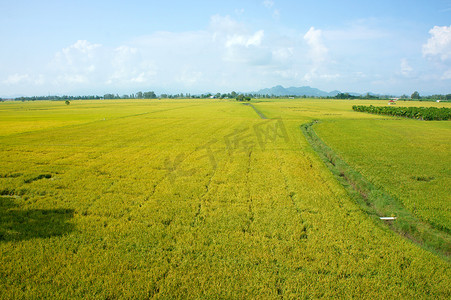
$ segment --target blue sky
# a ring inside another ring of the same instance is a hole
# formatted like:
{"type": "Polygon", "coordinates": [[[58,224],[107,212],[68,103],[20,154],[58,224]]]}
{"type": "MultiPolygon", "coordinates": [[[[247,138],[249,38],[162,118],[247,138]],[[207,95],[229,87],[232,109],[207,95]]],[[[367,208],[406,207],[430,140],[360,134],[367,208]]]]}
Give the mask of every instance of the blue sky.
{"type": "Polygon", "coordinates": [[[246,92],[277,85],[290,86],[311,86],[327,91],[335,90],[366,93],[410,94],[417,89],[421,94],[451,93],[451,0],[425,1],[283,1],[279,0],[241,1],[84,1],[44,1],[0,0],[0,96],[64,94],[79,95],[113,93],[129,93],[152,90],[158,93],[189,93],[241,91],[246,92]]]}

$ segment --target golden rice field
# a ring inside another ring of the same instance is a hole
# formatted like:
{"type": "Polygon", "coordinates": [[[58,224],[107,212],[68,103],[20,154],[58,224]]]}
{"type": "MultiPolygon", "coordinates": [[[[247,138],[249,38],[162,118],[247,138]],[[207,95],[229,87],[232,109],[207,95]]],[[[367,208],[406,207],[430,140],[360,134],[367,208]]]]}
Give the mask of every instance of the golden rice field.
{"type": "MultiPolygon", "coordinates": [[[[339,297],[371,299],[392,297],[447,299],[451,297],[451,270],[449,260],[425,250],[367,215],[333,176],[310,146],[300,130],[300,125],[316,119],[323,121],[315,127],[319,136],[362,174],[398,198],[406,207],[423,220],[443,229],[450,226],[449,196],[451,155],[450,150],[451,123],[404,120],[355,112],[350,108],[355,104],[386,104],[378,101],[286,100],[250,101],[269,119],[263,119],[249,106],[234,101],[208,100],[141,100],[97,101],[47,102],[0,102],[0,299],[74,299],[271,298],[306,299],[339,297]]],[[[440,105],[416,102],[407,105],[440,105]]]]}

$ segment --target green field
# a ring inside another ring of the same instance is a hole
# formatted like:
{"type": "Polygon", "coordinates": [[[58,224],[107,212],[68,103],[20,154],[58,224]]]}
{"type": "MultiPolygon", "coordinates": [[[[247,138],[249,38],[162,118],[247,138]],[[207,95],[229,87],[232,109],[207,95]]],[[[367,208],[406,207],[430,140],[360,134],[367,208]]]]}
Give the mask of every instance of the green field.
{"type": "Polygon", "coordinates": [[[451,127],[449,122],[425,122],[401,119],[395,120],[353,120],[331,123],[323,122],[316,127],[318,133],[331,147],[337,151],[371,181],[383,187],[403,203],[408,209],[427,221],[439,228],[451,233],[451,127]]]}
{"type": "MultiPolygon", "coordinates": [[[[451,297],[451,270],[449,260],[426,250],[367,215],[333,176],[303,136],[299,125],[318,119],[322,121],[314,127],[320,137],[360,173],[398,199],[414,214],[435,227],[448,232],[450,228],[451,144],[451,123],[447,121],[417,121],[353,112],[351,106],[357,104],[386,105],[385,101],[280,100],[250,101],[268,119],[264,120],[250,107],[234,101],[208,100],[162,100],[72,101],[69,106],[61,102],[0,102],[0,299],[26,298],[96,298],[103,299],[126,298],[329,298],[334,297],[377,298],[400,297],[447,299],[451,297]]],[[[408,102],[406,106],[451,106],[446,103],[428,103],[408,102]]]]}

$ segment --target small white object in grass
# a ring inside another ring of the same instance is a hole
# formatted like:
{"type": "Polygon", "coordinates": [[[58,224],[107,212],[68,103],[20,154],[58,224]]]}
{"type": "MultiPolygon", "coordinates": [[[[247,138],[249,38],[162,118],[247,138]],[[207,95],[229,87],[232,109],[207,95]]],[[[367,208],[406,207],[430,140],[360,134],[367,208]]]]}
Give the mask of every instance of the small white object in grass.
{"type": "Polygon", "coordinates": [[[397,218],[395,217],[380,217],[381,220],[394,220],[397,218]]]}

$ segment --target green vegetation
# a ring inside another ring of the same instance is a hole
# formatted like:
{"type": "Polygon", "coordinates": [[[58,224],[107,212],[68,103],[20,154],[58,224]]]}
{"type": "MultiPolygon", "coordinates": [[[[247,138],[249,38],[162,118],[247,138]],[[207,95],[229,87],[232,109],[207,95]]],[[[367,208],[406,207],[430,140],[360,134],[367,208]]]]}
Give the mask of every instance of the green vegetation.
{"type": "Polygon", "coordinates": [[[420,99],[420,95],[419,95],[418,91],[416,91],[411,95],[411,99],[420,99]]]}
{"type": "MultiPolygon", "coordinates": [[[[392,196],[401,195],[400,202],[416,216],[420,206],[426,213],[434,205],[443,206],[449,182],[449,140],[449,122],[419,122],[412,120],[384,120],[382,116],[356,113],[350,107],[358,101],[322,100],[251,100],[251,106],[231,100],[130,100],[74,101],[68,106],[49,101],[31,102],[5,102],[0,104],[0,262],[0,298],[138,298],[351,298],[449,298],[451,270],[448,261],[396,234],[361,208],[329,171],[303,136],[299,126],[315,119],[324,120],[314,127],[319,136],[354,168],[376,186],[382,186],[392,196]],[[392,171],[411,173],[405,181],[391,186],[382,181],[385,169],[361,162],[359,153],[368,157],[378,152],[371,140],[362,150],[355,144],[372,134],[379,140],[385,138],[387,148],[399,149],[391,158],[392,171]],[[420,147],[417,152],[437,153],[439,164],[431,159],[429,167],[419,172],[411,157],[393,160],[413,145],[420,147]],[[411,132],[404,140],[384,130],[368,132],[367,128],[394,128],[393,122],[403,125],[401,131],[411,132]],[[421,191],[426,184],[428,193],[435,194],[435,198],[416,198],[415,191],[421,191]],[[423,132],[434,131],[429,137],[434,143],[423,143],[423,132]],[[350,147],[339,135],[352,137],[350,147]],[[413,194],[404,196],[403,192],[411,189],[413,194]],[[410,144],[400,147],[408,139],[410,144]]],[[[445,225],[446,215],[434,215],[437,224],[445,225]]],[[[437,103],[423,103],[433,107],[437,103]]]]}
{"type": "Polygon", "coordinates": [[[450,155],[451,143],[449,138],[451,129],[449,122],[420,122],[408,119],[390,120],[344,120],[340,122],[324,122],[316,126],[316,130],[321,138],[347,162],[377,186],[382,187],[395,198],[402,202],[405,207],[421,219],[431,224],[435,227],[449,233],[451,229],[451,212],[449,208],[449,197],[451,193],[450,170],[451,160],[450,155]]]}
{"type": "Polygon", "coordinates": [[[251,97],[246,97],[243,95],[238,95],[236,99],[238,101],[250,101],[251,99],[251,97]]]}
{"type": "Polygon", "coordinates": [[[440,108],[434,107],[404,107],[382,106],[375,106],[353,105],[353,110],[361,112],[366,112],[374,114],[378,114],[396,116],[404,117],[423,120],[451,120],[451,108],[444,107],[440,108]]]}
{"type": "MultiPolygon", "coordinates": [[[[387,223],[392,229],[429,250],[440,253],[445,259],[449,260],[451,253],[451,237],[448,229],[443,232],[432,228],[431,224],[427,222],[422,222],[402,205],[399,200],[395,199],[380,187],[376,186],[370,182],[359,173],[354,170],[339,156],[318,137],[312,127],[317,122],[312,122],[301,126],[303,133],[309,142],[335,176],[338,181],[341,182],[348,192],[361,206],[364,211],[376,219],[387,216],[397,218],[387,223]]],[[[430,181],[434,177],[417,177],[418,180],[430,181]]],[[[446,229],[445,227],[439,226],[440,229],[446,229]]],[[[446,209],[444,201],[442,207],[446,209]]]]}

